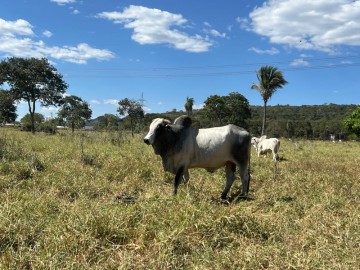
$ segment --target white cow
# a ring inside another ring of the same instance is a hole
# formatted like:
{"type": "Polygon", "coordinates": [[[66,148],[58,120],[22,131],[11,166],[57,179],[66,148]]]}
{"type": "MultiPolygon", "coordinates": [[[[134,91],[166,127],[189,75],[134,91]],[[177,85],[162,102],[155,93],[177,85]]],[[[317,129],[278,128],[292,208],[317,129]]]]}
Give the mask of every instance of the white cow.
{"type": "Polygon", "coordinates": [[[249,178],[248,169],[250,158],[250,145],[251,138],[249,133],[245,130],[234,125],[230,125],[219,127],[204,129],[199,129],[191,127],[192,122],[190,117],[186,116],[179,116],[172,125],[169,120],[161,118],[157,118],[152,121],[148,134],[144,138],[145,143],[152,146],[156,154],[161,156],[164,170],[175,174],[174,185],[174,194],[176,194],[178,186],[183,176],[186,182],[189,178],[188,168],[204,168],[209,171],[212,172],[221,167],[226,166],[226,185],[220,197],[225,199],[233,183],[235,176],[236,167],[238,167],[242,182],[242,192],[245,196],[249,190],[249,178]]]}
{"type": "Polygon", "coordinates": [[[256,149],[258,157],[261,155],[259,154],[267,154],[268,152],[272,152],[273,156],[273,160],[276,161],[278,158],[278,153],[280,146],[280,140],[276,138],[271,138],[267,139],[265,134],[263,136],[259,138],[255,137],[254,137],[251,139],[251,143],[256,149]]]}

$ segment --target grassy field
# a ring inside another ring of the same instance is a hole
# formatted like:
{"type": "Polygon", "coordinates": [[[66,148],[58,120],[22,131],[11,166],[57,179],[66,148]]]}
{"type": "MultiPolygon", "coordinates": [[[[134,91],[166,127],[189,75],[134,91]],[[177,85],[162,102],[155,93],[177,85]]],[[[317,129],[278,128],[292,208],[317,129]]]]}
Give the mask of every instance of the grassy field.
{"type": "MultiPolygon", "coordinates": [[[[203,170],[191,170],[189,186],[180,185],[177,198],[172,196],[172,176],[163,172],[160,158],[154,155],[152,148],[144,144],[140,135],[134,139],[118,133],[61,133],[53,136],[0,129],[0,269],[360,269],[360,144],[356,142],[337,143],[314,141],[303,141],[293,142],[282,139],[280,151],[281,160],[276,167],[270,158],[257,158],[253,148],[251,163],[252,180],[250,186],[251,200],[235,200],[228,205],[218,200],[225,183],[224,169],[211,174],[203,170]]],[[[241,187],[238,179],[230,192],[234,193],[241,187]]]]}

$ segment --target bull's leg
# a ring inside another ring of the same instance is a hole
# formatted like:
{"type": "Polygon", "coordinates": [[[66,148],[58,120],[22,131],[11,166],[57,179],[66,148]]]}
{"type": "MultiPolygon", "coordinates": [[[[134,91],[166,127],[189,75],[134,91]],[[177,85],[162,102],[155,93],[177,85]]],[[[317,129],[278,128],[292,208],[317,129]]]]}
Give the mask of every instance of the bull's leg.
{"type": "Polygon", "coordinates": [[[228,193],[235,179],[235,177],[236,165],[233,163],[227,163],[226,166],[225,171],[226,169],[226,184],[225,188],[222,193],[221,195],[221,199],[226,199],[228,193]]]}
{"type": "Polygon", "coordinates": [[[177,170],[174,182],[174,195],[178,194],[177,193],[177,190],[180,183],[181,179],[183,175],[184,169],[184,167],[181,167],[177,170]]]}
{"type": "Polygon", "coordinates": [[[189,180],[189,171],[188,170],[184,170],[183,179],[185,184],[187,184],[189,180]]]}
{"type": "Polygon", "coordinates": [[[241,178],[242,184],[242,195],[247,195],[249,191],[250,178],[250,174],[248,170],[248,162],[241,162],[243,163],[239,164],[239,173],[241,178]]]}

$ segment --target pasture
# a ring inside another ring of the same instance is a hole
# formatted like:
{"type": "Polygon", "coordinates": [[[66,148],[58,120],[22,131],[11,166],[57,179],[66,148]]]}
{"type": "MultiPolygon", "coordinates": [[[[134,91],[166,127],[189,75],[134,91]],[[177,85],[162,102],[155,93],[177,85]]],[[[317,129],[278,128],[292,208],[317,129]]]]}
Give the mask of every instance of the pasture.
{"type": "MultiPolygon", "coordinates": [[[[228,204],[218,200],[225,183],[224,169],[211,174],[202,169],[190,170],[190,180],[188,186],[180,184],[177,197],[172,196],[173,176],[163,172],[160,156],[154,156],[153,149],[142,142],[142,134],[134,138],[121,133],[60,133],[52,136],[0,129],[0,269],[359,269],[360,258],[360,143],[354,142],[290,141],[282,139],[279,153],[280,161],[276,168],[270,156],[258,159],[252,146],[250,200],[235,200],[228,204]]],[[[240,188],[241,182],[237,178],[229,194],[233,194],[240,188]]]]}

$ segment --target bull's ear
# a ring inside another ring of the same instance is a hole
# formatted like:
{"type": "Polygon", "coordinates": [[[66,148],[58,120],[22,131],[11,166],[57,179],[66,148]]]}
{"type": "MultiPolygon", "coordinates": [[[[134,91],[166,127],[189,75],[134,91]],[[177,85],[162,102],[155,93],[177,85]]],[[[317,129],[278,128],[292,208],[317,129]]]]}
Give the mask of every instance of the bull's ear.
{"type": "Polygon", "coordinates": [[[171,124],[171,121],[167,119],[163,119],[163,123],[166,125],[171,124]]]}
{"type": "Polygon", "coordinates": [[[170,124],[168,124],[164,127],[168,130],[172,129],[171,128],[170,124]]]}
{"type": "Polygon", "coordinates": [[[190,127],[192,123],[192,121],[190,117],[186,115],[183,115],[181,116],[176,119],[175,118],[174,124],[176,125],[180,125],[186,128],[190,127]]]}

